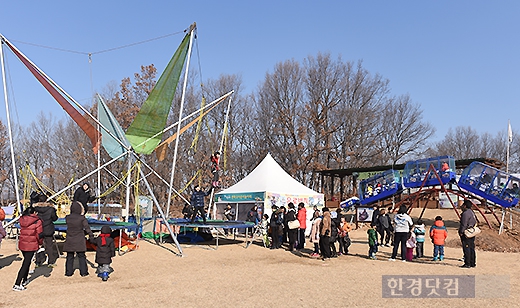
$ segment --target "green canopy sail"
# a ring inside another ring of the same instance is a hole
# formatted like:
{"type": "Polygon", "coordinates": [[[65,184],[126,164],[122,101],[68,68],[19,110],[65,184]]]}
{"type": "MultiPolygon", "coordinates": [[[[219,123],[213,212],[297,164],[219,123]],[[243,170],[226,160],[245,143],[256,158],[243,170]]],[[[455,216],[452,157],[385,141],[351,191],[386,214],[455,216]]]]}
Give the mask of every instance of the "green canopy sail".
{"type": "Polygon", "coordinates": [[[192,34],[192,30],[186,35],[153,89],[150,94],[126,132],[126,136],[135,152],[141,154],[151,154],[152,152],[162,140],[163,131],[166,125],[168,116],[184,64],[188,51],[190,38],[192,34]]]}
{"type": "Polygon", "coordinates": [[[98,116],[100,123],[109,131],[102,130],[102,145],[112,159],[113,158],[120,157],[119,160],[124,160],[124,156],[121,155],[126,152],[128,152],[126,148],[130,146],[126,138],[123,130],[112,113],[99,94],[97,95],[98,105],[98,116]]]}

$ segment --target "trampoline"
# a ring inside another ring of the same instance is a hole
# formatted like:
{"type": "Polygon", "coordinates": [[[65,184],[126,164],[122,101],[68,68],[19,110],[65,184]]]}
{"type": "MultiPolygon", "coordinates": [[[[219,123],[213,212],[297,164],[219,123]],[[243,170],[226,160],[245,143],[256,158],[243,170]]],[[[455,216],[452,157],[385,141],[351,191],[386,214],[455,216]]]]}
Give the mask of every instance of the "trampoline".
{"type": "MultiPolygon", "coordinates": [[[[251,242],[248,241],[249,237],[248,236],[249,228],[254,228],[255,223],[251,222],[241,221],[215,220],[208,220],[204,224],[202,220],[196,220],[192,223],[190,219],[175,218],[173,219],[169,219],[168,223],[172,225],[180,228],[184,228],[185,232],[189,228],[200,228],[215,229],[219,228],[224,229],[245,229],[246,249],[251,244],[252,240],[251,238],[251,242]]],[[[220,234],[218,231],[215,238],[216,240],[216,250],[218,247],[220,234]]],[[[232,233],[234,234],[234,239],[236,239],[236,233],[232,233]]]]}
{"type": "MultiPolygon", "coordinates": [[[[119,230],[119,247],[122,247],[122,234],[123,230],[134,231],[137,235],[138,228],[139,226],[135,223],[126,222],[106,221],[99,220],[88,218],[87,221],[92,232],[100,232],[103,226],[109,226],[112,231],[119,230]]],[[[66,222],[65,218],[61,218],[54,222],[55,227],[55,231],[60,232],[66,232],[67,230],[66,222]]],[[[120,248],[118,251],[118,255],[122,255],[127,252],[122,252],[120,248]]],[[[136,236],[136,247],[138,246],[137,243],[139,238],[136,236]]]]}

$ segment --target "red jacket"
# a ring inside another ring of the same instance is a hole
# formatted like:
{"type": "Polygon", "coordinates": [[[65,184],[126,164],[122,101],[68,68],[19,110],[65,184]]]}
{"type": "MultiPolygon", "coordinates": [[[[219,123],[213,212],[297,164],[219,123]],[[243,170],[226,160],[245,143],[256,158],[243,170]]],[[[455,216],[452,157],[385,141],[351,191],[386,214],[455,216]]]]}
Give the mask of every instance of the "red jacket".
{"type": "Polygon", "coordinates": [[[297,220],[298,220],[300,225],[300,229],[306,229],[306,223],[307,219],[306,216],[306,208],[304,207],[300,209],[299,208],[297,215],[297,220]]]}
{"type": "Polygon", "coordinates": [[[42,222],[36,214],[31,214],[22,216],[19,220],[20,227],[21,227],[18,246],[21,251],[37,251],[42,243],[44,238],[40,238],[39,234],[43,233],[43,227],[42,222]]]}
{"type": "Polygon", "coordinates": [[[447,230],[442,220],[436,220],[433,226],[431,227],[430,232],[430,236],[432,240],[434,245],[445,245],[445,240],[447,237],[447,230]]]}

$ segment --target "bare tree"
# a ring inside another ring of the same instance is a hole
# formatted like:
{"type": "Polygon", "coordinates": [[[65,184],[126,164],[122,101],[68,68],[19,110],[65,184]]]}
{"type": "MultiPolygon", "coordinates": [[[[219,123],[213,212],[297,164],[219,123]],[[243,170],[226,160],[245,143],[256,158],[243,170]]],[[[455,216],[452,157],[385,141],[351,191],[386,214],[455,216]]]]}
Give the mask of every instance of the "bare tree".
{"type": "Polygon", "coordinates": [[[435,128],[429,123],[422,122],[422,111],[419,105],[412,103],[409,95],[404,95],[396,98],[389,99],[385,106],[381,121],[381,130],[385,132],[381,136],[381,142],[376,146],[381,148],[382,155],[382,159],[379,164],[394,164],[408,155],[413,154],[418,154],[423,151],[427,141],[435,132],[435,128]]]}

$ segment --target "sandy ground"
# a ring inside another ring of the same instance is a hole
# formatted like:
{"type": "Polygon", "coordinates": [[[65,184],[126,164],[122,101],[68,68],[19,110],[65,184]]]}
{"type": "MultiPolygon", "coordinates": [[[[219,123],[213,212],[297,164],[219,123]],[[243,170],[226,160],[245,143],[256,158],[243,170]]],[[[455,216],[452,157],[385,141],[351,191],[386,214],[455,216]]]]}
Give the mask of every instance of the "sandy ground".
{"type": "MultiPolygon", "coordinates": [[[[179,257],[168,250],[175,248],[168,244],[163,247],[141,240],[139,250],[120,256],[116,256],[113,261],[114,272],[108,282],[103,282],[95,276],[95,268],[89,268],[90,276],[81,278],[77,270],[73,277],[64,277],[64,258],[59,258],[57,268],[37,268],[26,291],[14,293],[11,289],[22,261],[16,249],[14,240],[4,240],[0,249],[0,307],[165,307],[169,306],[196,307],[399,307],[414,305],[421,307],[518,307],[520,298],[520,254],[477,251],[477,267],[472,269],[461,269],[459,259],[462,255],[461,249],[446,247],[446,259],[442,262],[431,262],[429,257],[413,262],[391,262],[387,260],[391,252],[391,247],[382,247],[378,253],[378,261],[365,258],[368,250],[366,229],[361,228],[350,233],[353,240],[349,255],[323,261],[309,258],[311,243],[306,243],[306,249],[301,252],[293,253],[283,250],[271,250],[263,248],[260,241],[246,249],[243,242],[221,241],[218,250],[211,249],[206,245],[195,246],[183,245],[184,257],[179,257]],[[403,299],[382,297],[382,275],[476,275],[480,288],[476,290],[476,298],[464,299],[403,299]],[[482,288],[482,281],[491,283],[482,288]]],[[[452,215],[444,210],[428,210],[427,216],[434,216],[440,211],[445,216],[452,215]]],[[[425,247],[426,256],[432,256],[432,244],[427,241],[425,247]]],[[[94,262],[94,252],[87,252],[88,262],[94,262]]],[[[456,230],[449,228],[449,236],[456,237],[456,230]]]]}

